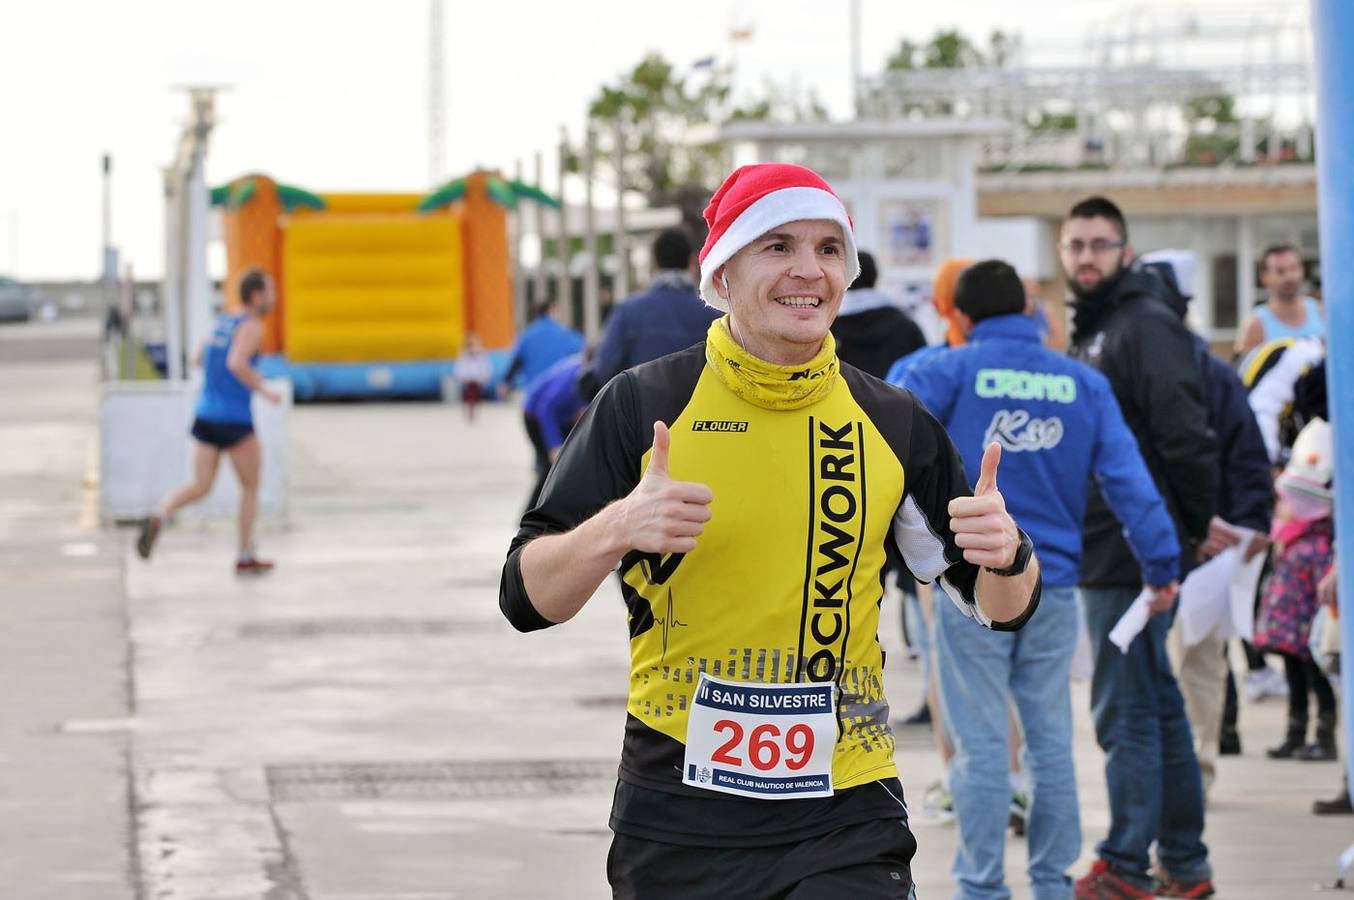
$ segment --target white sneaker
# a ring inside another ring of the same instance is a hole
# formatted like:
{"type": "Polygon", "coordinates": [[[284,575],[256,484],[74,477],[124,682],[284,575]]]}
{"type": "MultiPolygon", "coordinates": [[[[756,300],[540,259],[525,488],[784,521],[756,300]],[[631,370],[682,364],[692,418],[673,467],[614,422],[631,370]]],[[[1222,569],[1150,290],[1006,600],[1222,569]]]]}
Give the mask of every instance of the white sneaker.
{"type": "Polygon", "coordinates": [[[1246,690],[1248,698],[1251,702],[1258,702],[1267,697],[1288,697],[1288,687],[1286,679],[1281,673],[1271,667],[1267,666],[1261,669],[1250,672],[1247,677],[1246,690]]]}
{"type": "Polygon", "coordinates": [[[929,818],[944,823],[954,822],[955,815],[952,795],[945,785],[943,781],[935,781],[927,788],[923,795],[923,811],[929,818]]]}

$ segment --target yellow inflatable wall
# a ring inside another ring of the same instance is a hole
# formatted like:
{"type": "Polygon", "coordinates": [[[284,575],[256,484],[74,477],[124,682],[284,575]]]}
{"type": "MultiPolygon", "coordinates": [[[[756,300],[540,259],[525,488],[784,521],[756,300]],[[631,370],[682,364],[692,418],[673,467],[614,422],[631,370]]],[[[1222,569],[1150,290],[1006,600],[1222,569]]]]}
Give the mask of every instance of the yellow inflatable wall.
{"type": "Polygon", "coordinates": [[[284,226],[282,271],[285,288],[284,323],[287,357],[294,362],[340,362],[446,360],[460,355],[464,333],[462,217],[451,212],[417,217],[410,214],[419,197],[411,195],[325,195],[326,211],[292,215],[284,226]]]}
{"type": "Polygon", "coordinates": [[[326,193],[321,196],[325,203],[325,209],[322,214],[354,214],[358,215],[385,214],[411,215],[415,214],[423,195],[402,193],[326,193]]]}

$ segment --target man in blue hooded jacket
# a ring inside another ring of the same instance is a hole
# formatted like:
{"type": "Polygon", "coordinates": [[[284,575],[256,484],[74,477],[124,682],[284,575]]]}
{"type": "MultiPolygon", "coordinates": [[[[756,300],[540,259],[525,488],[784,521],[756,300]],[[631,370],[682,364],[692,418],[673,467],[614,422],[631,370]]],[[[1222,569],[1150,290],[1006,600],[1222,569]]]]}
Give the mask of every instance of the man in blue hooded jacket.
{"type": "Polygon", "coordinates": [[[1036,321],[1025,314],[1025,289],[1013,268],[997,259],[974,264],[960,275],[955,294],[956,315],[969,343],[924,359],[907,372],[905,384],[950,431],[968,472],[976,471],[987,442],[996,441],[1003,447],[1003,464],[1019,474],[1012,479],[1006,505],[1027,530],[1044,563],[1044,597],[1038,629],[1012,634],[968,634],[944,604],[939,604],[936,625],[942,705],[956,742],[949,776],[961,835],[953,870],[962,898],[1008,898],[1003,871],[1004,835],[1011,789],[1007,772],[1007,707],[1013,698],[1023,727],[1034,794],[1028,817],[1029,875],[1037,899],[1072,897],[1072,883],[1067,871],[1080,856],[1081,836],[1073,766],[1069,671],[1078,631],[1077,586],[1082,552],[1082,528],[1090,479],[1095,477],[1121,523],[1149,584],[1161,592],[1173,592],[1180,568],[1175,529],[1117,405],[1108,380],[1089,366],[1044,348],[1036,321]]]}

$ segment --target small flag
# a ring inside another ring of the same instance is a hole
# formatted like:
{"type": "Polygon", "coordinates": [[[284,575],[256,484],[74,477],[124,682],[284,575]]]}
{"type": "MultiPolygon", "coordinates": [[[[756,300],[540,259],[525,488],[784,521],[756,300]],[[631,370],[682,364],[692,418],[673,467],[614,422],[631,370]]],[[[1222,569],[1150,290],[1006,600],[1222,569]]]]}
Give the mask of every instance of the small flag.
{"type": "Polygon", "coordinates": [[[733,41],[743,41],[750,40],[753,35],[753,29],[751,25],[746,27],[732,30],[730,36],[733,41]]]}

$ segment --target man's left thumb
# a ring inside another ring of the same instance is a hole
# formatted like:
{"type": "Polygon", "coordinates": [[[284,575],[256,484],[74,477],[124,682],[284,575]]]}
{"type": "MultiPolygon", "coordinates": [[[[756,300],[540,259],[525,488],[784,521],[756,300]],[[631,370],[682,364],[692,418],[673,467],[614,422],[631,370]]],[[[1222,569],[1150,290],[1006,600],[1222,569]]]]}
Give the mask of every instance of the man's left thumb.
{"type": "Polygon", "coordinates": [[[994,440],[986,448],[982,460],[980,470],[980,476],[975,486],[974,495],[980,496],[997,491],[997,472],[1001,456],[1001,445],[994,440]]]}

